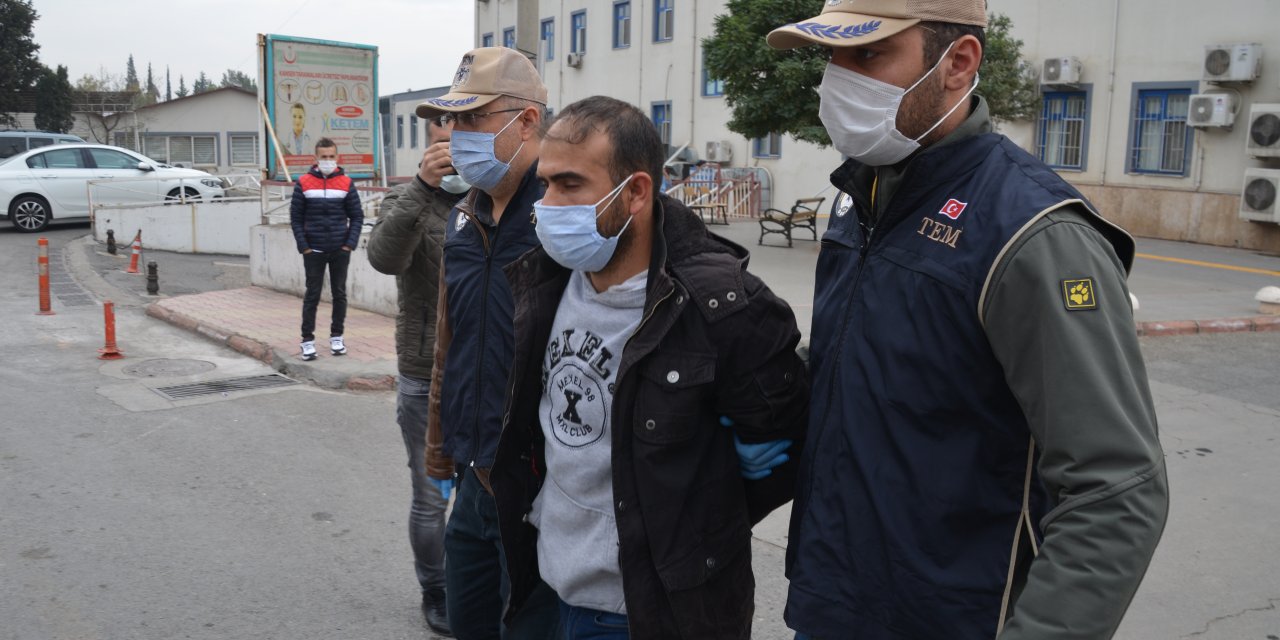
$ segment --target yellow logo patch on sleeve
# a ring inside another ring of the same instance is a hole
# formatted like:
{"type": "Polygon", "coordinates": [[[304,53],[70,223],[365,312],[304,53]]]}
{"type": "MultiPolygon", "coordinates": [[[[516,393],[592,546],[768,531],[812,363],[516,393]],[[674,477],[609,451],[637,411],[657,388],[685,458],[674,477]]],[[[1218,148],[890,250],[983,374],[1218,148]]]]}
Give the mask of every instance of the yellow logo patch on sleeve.
{"type": "Polygon", "coordinates": [[[1091,278],[1062,280],[1063,299],[1067,310],[1071,311],[1096,309],[1098,305],[1096,297],[1094,284],[1091,278]]]}

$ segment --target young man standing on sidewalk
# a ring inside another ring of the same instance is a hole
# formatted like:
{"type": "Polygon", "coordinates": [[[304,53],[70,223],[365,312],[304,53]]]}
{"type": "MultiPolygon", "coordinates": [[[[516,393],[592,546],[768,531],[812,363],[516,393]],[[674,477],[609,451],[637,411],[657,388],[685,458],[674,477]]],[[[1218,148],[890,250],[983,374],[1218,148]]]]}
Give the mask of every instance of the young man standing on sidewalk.
{"type": "Polygon", "coordinates": [[[332,303],[330,334],[331,353],[336,356],[345,355],[347,351],[342,337],[346,312],[346,281],[351,251],[357,246],[361,231],[363,215],[358,194],[354,183],[337,164],[337,146],[330,138],[321,138],[315,146],[316,164],[295,183],[290,210],[290,220],[298,251],[303,255],[306,289],[303,301],[301,333],[301,358],[308,361],[316,359],[314,328],[326,268],[329,272],[332,303]]]}
{"type": "MultiPolygon", "coordinates": [[[[458,491],[446,531],[446,577],[450,626],[459,640],[548,638],[555,629],[557,611],[553,592],[543,584],[520,616],[503,623],[503,605],[509,590],[504,572],[496,509],[488,478],[501,427],[513,353],[512,291],[502,268],[538,244],[531,218],[533,203],[543,195],[535,171],[547,91],[530,61],[512,48],[478,48],[464,55],[449,93],[418,105],[417,116],[455,122],[450,141],[452,164],[473,189],[452,211],[446,230],[436,349],[440,356],[432,376],[432,403],[439,402],[440,430],[428,428],[428,471],[449,467],[457,469],[458,491]],[[443,454],[453,460],[437,460],[436,435],[442,436],[443,454]]],[[[433,477],[450,482],[450,475],[432,473],[433,477]]]]}
{"type": "Polygon", "coordinates": [[[545,135],[537,171],[547,193],[535,206],[540,247],[507,268],[514,292],[516,350],[508,411],[492,475],[511,585],[510,610],[517,615],[540,575],[560,596],[561,639],[750,640],[754,606],[750,527],[793,496],[796,464],[786,452],[805,438],[809,394],[803,363],[794,351],[800,337],[792,310],[746,269],[747,251],[708,232],[700,220],[678,201],[655,194],[663,164],[662,144],[651,121],[633,105],[598,95],[564,107],[545,135]]]}
{"type": "MultiPolygon", "coordinates": [[[[441,127],[436,120],[428,120],[428,146],[415,179],[390,191],[381,204],[381,214],[371,233],[367,247],[369,263],[380,272],[396,276],[399,308],[396,336],[399,375],[396,414],[408,455],[413,494],[409,521],[409,536],[414,556],[417,579],[422,590],[422,610],[428,626],[437,634],[452,636],[447,616],[444,565],[444,538],[448,492],[438,490],[428,478],[425,457],[435,337],[439,275],[446,224],[450,210],[469,187],[453,174],[449,154],[449,127],[441,127]]],[[[436,469],[437,474],[452,475],[452,468],[436,469]]]]}

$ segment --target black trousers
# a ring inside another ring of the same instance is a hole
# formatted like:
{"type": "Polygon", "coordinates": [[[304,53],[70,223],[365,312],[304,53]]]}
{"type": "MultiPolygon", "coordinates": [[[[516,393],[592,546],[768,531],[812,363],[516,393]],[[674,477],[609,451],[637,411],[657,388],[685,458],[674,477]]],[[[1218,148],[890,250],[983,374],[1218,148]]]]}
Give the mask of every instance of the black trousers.
{"type": "Polygon", "coordinates": [[[330,329],[330,337],[343,335],[347,304],[346,283],[351,252],[340,249],[336,251],[323,253],[314,251],[303,255],[306,291],[303,300],[301,333],[303,342],[314,340],[314,335],[316,315],[321,296],[326,267],[329,272],[332,301],[332,313],[330,329]]]}

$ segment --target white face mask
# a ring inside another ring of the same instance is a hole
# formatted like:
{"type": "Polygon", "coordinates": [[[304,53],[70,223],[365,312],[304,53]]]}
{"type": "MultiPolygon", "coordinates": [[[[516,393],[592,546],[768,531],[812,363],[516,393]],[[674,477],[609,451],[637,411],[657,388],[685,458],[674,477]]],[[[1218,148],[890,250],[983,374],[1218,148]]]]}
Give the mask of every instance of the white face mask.
{"type": "Polygon", "coordinates": [[[865,76],[831,63],[828,64],[819,90],[820,100],[820,118],[837,150],[847,157],[869,166],[883,166],[895,164],[906,158],[920,148],[919,141],[933,131],[965,102],[978,84],[978,76],[967,93],[944,115],[927,130],[915,139],[908,138],[896,129],[896,120],[903,98],[918,86],[936,70],[953,46],[954,41],[942,55],[937,63],[916,82],[905,89],[865,76]]]}
{"type": "Polygon", "coordinates": [[[317,163],[319,171],[326,176],[330,175],[336,171],[338,164],[336,160],[319,160],[317,163]]]}
{"type": "Polygon", "coordinates": [[[456,174],[442,176],[440,187],[446,192],[457,195],[467,192],[472,187],[462,177],[456,174]]]}

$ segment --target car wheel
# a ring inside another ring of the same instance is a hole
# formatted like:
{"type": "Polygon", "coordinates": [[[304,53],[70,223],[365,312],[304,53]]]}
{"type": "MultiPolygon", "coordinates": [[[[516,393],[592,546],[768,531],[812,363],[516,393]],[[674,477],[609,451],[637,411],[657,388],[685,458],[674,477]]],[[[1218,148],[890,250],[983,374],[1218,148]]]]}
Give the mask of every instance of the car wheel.
{"type": "Polygon", "coordinates": [[[183,196],[183,191],[185,191],[185,197],[187,201],[198,201],[201,199],[198,191],[191,187],[184,187],[182,188],[175,188],[168,193],[166,197],[166,203],[180,202],[183,196]]]}
{"type": "Polygon", "coordinates": [[[36,196],[24,196],[15,200],[11,206],[10,213],[10,219],[15,227],[22,232],[36,232],[44,230],[48,225],[52,217],[52,212],[46,200],[36,196]]]}

